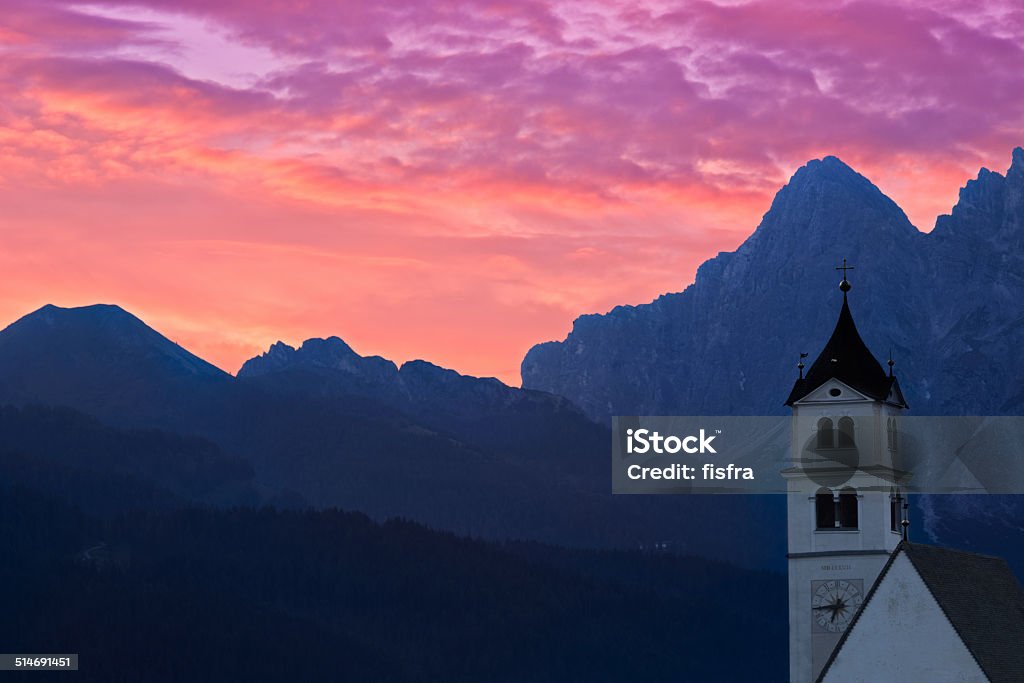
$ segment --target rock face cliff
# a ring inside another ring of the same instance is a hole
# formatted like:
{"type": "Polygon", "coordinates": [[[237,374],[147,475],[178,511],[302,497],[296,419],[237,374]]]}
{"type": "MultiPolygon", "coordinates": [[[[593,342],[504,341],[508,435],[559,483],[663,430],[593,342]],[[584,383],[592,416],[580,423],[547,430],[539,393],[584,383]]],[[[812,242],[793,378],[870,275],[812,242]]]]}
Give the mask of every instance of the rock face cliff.
{"type": "Polygon", "coordinates": [[[902,210],[869,181],[834,156],[809,162],[780,190],[754,233],[734,252],[722,253],[700,266],[694,284],[681,293],[667,294],[647,305],[617,307],[607,314],[580,316],[565,341],[540,344],[531,349],[522,363],[523,386],[566,396],[596,419],[635,414],[783,414],[783,401],[795,378],[799,352],[818,353],[833,326],[841,303],[836,267],[845,257],[852,265],[850,303],[859,328],[877,358],[884,361],[891,351],[910,406],[916,414],[986,414],[1014,412],[1024,407],[1021,385],[1024,368],[1024,249],[1024,149],[1016,148],[1006,175],[984,169],[963,188],[952,214],[940,217],[933,232],[924,235],[911,225],[902,210]]]}

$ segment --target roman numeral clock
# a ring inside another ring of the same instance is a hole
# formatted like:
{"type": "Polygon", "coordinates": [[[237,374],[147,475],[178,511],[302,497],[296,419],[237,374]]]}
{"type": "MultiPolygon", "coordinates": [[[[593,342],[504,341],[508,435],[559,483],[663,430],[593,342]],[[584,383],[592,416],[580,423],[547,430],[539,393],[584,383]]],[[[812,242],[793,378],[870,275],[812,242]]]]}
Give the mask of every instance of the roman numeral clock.
{"type": "Polygon", "coordinates": [[[813,628],[819,632],[838,633],[845,631],[863,600],[863,581],[859,579],[846,580],[845,579],[811,581],[811,600],[813,616],[813,628]]]}

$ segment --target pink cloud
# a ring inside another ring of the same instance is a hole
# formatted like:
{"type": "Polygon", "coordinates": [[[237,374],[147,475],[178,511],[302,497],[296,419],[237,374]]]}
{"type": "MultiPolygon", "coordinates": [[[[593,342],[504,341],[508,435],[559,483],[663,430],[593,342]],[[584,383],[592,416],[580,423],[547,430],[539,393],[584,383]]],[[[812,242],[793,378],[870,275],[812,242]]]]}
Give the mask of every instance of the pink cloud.
{"type": "Polygon", "coordinates": [[[127,45],[157,45],[160,41],[150,34],[152,27],[144,23],[94,15],[76,8],[72,5],[44,0],[6,0],[2,4],[4,21],[0,29],[0,46],[16,47],[24,49],[41,49],[75,51],[85,51],[127,45]]]}
{"type": "Polygon", "coordinates": [[[113,300],[141,309],[231,370],[273,338],[339,334],[364,350],[403,359],[422,356],[468,371],[514,380],[518,360],[532,342],[562,336],[576,314],[642,301],[686,285],[701,260],[736,245],[753,228],[778,186],[805,160],[835,153],[880,184],[924,230],[954,201],[957,188],[982,165],[1000,169],[1024,128],[1022,13],[1011,4],[760,1],[725,5],[703,2],[658,3],[491,1],[412,3],[398,0],[254,5],[236,0],[101,2],[87,4],[6,1],[0,70],[0,197],[10,209],[0,224],[0,242],[19,256],[1,289],[9,302],[0,314],[11,319],[32,303],[113,300]],[[226,62],[259,55],[252,79],[217,80],[221,68],[198,71],[188,45],[214,46],[221,40],[226,62]]]}

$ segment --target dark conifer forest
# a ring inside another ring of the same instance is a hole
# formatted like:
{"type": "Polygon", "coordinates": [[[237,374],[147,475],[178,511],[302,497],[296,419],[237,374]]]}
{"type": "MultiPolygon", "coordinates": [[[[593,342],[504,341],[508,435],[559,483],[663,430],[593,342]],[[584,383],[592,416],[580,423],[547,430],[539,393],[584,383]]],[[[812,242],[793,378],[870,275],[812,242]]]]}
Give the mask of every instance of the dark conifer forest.
{"type": "Polygon", "coordinates": [[[333,509],[290,509],[244,502],[253,495],[247,468],[204,441],[159,432],[115,429],[63,408],[6,408],[0,414],[7,443],[0,454],[0,536],[3,540],[1,641],[8,652],[79,652],[78,681],[331,681],[628,680],[708,680],[727,672],[729,680],[784,677],[785,622],[776,618],[785,606],[784,580],[776,573],[737,568],[705,559],[638,551],[565,549],[532,542],[485,542],[434,530],[400,518],[377,523],[363,514],[333,509]],[[202,500],[211,491],[233,491],[236,502],[215,505],[202,500]],[[730,656],[738,634],[750,634],[743,659],[730,656]]]}

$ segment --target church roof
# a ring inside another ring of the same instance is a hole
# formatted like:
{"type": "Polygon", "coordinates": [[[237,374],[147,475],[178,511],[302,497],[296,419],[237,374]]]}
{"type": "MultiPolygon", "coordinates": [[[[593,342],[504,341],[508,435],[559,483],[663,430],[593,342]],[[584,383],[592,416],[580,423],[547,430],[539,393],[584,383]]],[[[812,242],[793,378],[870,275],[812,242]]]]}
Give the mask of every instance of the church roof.
{"type": "Polygon", "coordinates": [[[958,635],[991,683],[1018,682],[1024,680],[1024,591],[1006,562],[1001,558],[903,541],[893,552],[851,623],[838,642],[817,680],[822,680],[898,555],[905,553],[958,635]]]}
{"type": "Polygon", "coordinates": [[[825,346],[804,377],[797,380],[785,404],[792,405],[831,379],[836,379],[868,397],[881,401],[887,401],[895,388],[896,403],[905,405],[895,377],[887,375],[859,335],[850,310],[845,289],[842,307],[835,329],[825,346]]]}

